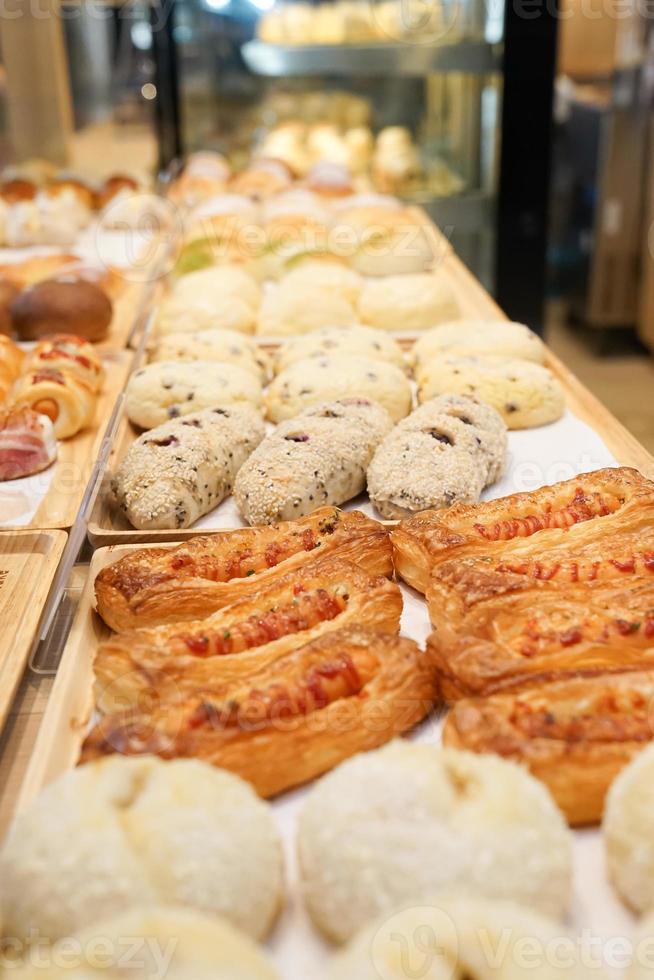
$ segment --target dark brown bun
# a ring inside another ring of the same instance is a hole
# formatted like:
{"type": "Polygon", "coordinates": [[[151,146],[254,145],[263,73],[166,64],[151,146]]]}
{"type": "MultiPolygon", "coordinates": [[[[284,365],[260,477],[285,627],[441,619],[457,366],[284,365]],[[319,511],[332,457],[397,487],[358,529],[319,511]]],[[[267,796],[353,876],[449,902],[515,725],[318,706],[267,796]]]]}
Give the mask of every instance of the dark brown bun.
{"type": "Polygon", "coordinates": [[[33,181],[22,178],[14,178],[2,182],[0,185],[0,196],[8,203],[13,203],[31,200],[36,196],[37,190],[37,186],[33,181]]]}
{"type": "Polygon", "coordinates": [[[107,335],[113,312],[112,303],[100,287],[85,281],[66,281],[53,279],[40,282],[22,292],[11,304],[11,313],[14,327],[21,340],[37,340],[52,333],[70,333],[93,342],[102,341],[107,335]]]}
{"type": "Polygon", "coordinates": [[[12,303],[20,293],[21,289],[19,284],[9,279],[0,278],[0,333],[9,336],[13,336],[13,323],[10,309],[12,303]]]}

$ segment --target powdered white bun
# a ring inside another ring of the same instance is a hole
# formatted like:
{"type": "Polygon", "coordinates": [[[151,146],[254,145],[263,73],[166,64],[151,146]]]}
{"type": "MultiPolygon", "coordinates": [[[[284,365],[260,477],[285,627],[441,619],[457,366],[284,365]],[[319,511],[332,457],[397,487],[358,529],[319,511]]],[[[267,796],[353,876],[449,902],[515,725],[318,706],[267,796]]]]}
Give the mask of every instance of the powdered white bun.
{"type": "Polygon", "coordinates": [[[651,980],[654,968],[654,952],[652,946],[652,937],[654,933],[654,912],[650,912],[641,919],[633,939],[633,946],[637,954],[625,974],[625,980],[651,980]]]}
{"type": "Polygon", "coordinates": [[[561,386],[548,369],[539,364],[514,358],[445,355],[421,363],[416,373],[419,401],[425,401],[445,393],[469,394],[493,406],[502,416],[509,429],[520,429],[543,425],[559,419],[565,410],[565,397],[561,386]]]}
{"type": "Polygon", "coordinates": [[[157,312],[155,321],[156,333],[160,336],[172,333],[195,332],[206,330],[226,329],[246,334],[254,334],[256,323],[256,311],[244,299],[226,293],[221,298],[215,297],[209,301],[199,294],[193,301],[188,299],[182,300],[171,295],[162,303],[157,312]]]}
{"type": "Polygon", "coordinates": [[[167,421],[205,409],[237,404],[248,404],[256,408],[260,408],[262,395],[260,381],[252,372],[234,364],[202,361],[182,362],[163,361],[148,365],[136,371],[129,379],[125,393],[125,413],[134,424],[144,429],[150,429],[167,421]]]}
{"type": "Polygon", "coordinates": [[[591,976],[602,980],[606,976],[602,970],[582,967],[578,941],[558,924],[535,912],[508,901],[487,900],[483,898],[441,896],[423,904],[417,904],[386,914],[361,930],[349,944],[332,958],[327,980],[413,980],[417,975],[422,980],[517,980],[521,978],[533,980],[590,980],[591,976]]]}
{"type": "Polygon", "coordinates": [[[231,923],[257,939],[266,936],[282,903],[283,881],[281,843],[269,808],[242,779],[195,760],[163,761],[152,757],[126,758],[116,755],[71,770],[54,782],[15,821],[0,854],[1,904],[5,935],[23,938],[36,929],[41,937],[59,938],[130,908],[151,904],[188,906],[204,912],[224,915],[231,923]]]}
{"type": "Polygon", "coordinates": [[[245,302],[254,310],[258,308],[261,297],[260,287],[256,279],[237,265],[217,265],[191,272],[178,279],[173,287],[172,296],[181,303],[195,303],[200,297],[205,305],[221,303],[226,296],[237,297],[245,302]]]}
{"type": "MultiPolygon", "coordinates": [[[[362,275],[376,277],[425,272],[430,267],[436,257],[431,239],[412,211],[385,206],[367,206],[339,211],[333,226],[330,239],[334,244],[334,250],[348,257],[350,265],[362,275]]],[[[455,311],[449,318],[456,316],[455,311]]]]}
{"type": "Polygon", "coordinates": [[[545,357],[545,346],[538,336],[523,324],[508,321],[459,320],[441,324],[431,329],[417,340],[412,351],[413,363],[419,364],[438,357],[442,354],[470,355],[471,354],[513,357],[543,364],[545,357]]]}
{"type": "Polygon", "coordinates": [[[324,205],[320,197],[309,190],[301,188],[296,188],[267,200],[261,205],[262,211],[263,223],[267,224],[288,216],[305,215],[319,222],[327,223],[330,219],[330,212],[324,205]]]}
{"type": "Polygon", "coordinates": [[[196,333],[176,333],[165,335],[159,340],[152,354],[151,361],[193,361],[197,360],[233,363],[252,372],[264,382],[270,374],[270,360],[266,352],[248,337],[235,331],[225,330],[207,330],[196,333]]]}
{"type": "Polygon", "coordinates": [[[260,216],[258,204],[246,196],[234,194],[220,194],[203,201],[192,210],[188,218],[188,223],[200,222],[204,219],[222,216],[229,216],[238,217],[254,223],[258,222],[260,216]]]}
{"type": "Polygon", "coordinates": [[[27,965],[11,974],[18,980],[119,980],[127,975],[165,980],[279,980],[279,976],[264,954],[250,938],[232,926],[225,919],[178,907],[147,906],[133,909],[90,926],[73,936],[60,966],[54,963],[48,967],[27,965]],[[136,961],[143,964],[137,971],[136,961]]]}
{"type": "Polygon", "coordinates": [[[546,914],[561,918],[568,905],[571,887],[571,833],[545,786],[517,765],[497,757],[413,744],[398,740],[378,751],[362,754],[346,762],[321,780],[311,792],[300,816],[298,840],[302,882],[307,908],[316,926],[331,939],[342,943],[373,918],[404,903],[424,901],[446,888],[458,894],[519,901],[546,914]]]}
{"type": "Polygon", "coordinates": [[[299,263],[282,278],[281,284],[285,289],[315,287],[326,288],[337,292],[353,305],[357,304],[364,283],[361,277],[351,269],[339,262],[316,259],[305,259],[299,263]]]}
{"type": "Polygon", "coordinates": [[[282,283],[277,289],[271,291],[265,296],[260,310],[257,330],[257,334],[273,336],[288,336],[308,333],[321,327],[334,325],[345,326],[357,323],[357,316],[353,306],[344,295],[328,287],[305,284],[286,286],[282,283]]]}
{"type": "Polygon", "coordinates": [[[334,353],[339,354],[353,354],[375,360],[387,361],[405,371],[406,365],[401,347],[386,333],[362,326],[351,326],[347,327],[325,327],[289,341],[280,348],[275,359],[274,366],[276,374],[296,361],[334,353]]]}
{"type": "Polygon", "coordinates": [[[372,280],[367,283],[360,296],[359,311],[362,322],[386,331],[418,332],[428,329],[445,320],[456,318],[461,310],[449,282],[445,276],[436,272],[393,276],[372,280]]]}
{"type": "Polygon", "coordinates": [[[322,401],[329,401],[349,397],[362,397],[378,403],[387,410],[393,420],[397,421],[411,410],[412,394],[409,381],[400,368],[386,362],[344,353],[337,353],[302,360],[291,363],[273,381],[266,392],[265,399],[268,417],[275,422],[294,417],[307,407],[322,401]]]}
{"type": "Polygon", "coordinates": [[[609,874],[615,887],[625,902],[640,913],[654,908],[654,745],[650,745],[636,756],[620,773],[610,788],[606,799],[603,822],[603,830],[609,874]]]}

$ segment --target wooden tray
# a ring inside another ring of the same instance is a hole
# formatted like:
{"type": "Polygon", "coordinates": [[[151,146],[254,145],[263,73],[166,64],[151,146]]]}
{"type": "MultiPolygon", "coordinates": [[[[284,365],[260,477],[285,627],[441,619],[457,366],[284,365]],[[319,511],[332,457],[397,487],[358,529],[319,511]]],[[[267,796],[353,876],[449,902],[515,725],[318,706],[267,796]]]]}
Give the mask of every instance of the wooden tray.
{"type": "Polygon", "coordinates": [[[56,570],[67,540],[67,533],[57,530],[35,531],[0,532],[0,728],[2,728],[26,664],[56,570]]]}
{"type": "Polygon", "coordinates": [[[138,546],[131,544],[99,549],[94,553],[72,627],[64,651],[18,798],[14,813],[29,804],[44,786],[75,765],[94,709],[93,683],[94,679],[92,666],[95,652],[99,643],[112,633],[94,610],[94,584],[97,574],[106,566],[113,563],[138,546]]]}
{"type": "Polygon", "coordinates": [[[98,455],[107,424],[117,399],[124,386],[131,367],[133,353],[126,351],[106,352],[103,358],[106,371],[106,378],[103,390],[98,399],[93,425],[72,438],[58,442],[58,457],[50,477],[50,469],[43,476],[44,480],[42,497],[32,517],[26,524],[12,525],[12,500],[16,519],[20,519],[20,514],[25,512],[25,506],[19,489],[10,481],[0,484],[0,531],[23,528],[70,528],[74,523],[96,459],[98,455]]]}

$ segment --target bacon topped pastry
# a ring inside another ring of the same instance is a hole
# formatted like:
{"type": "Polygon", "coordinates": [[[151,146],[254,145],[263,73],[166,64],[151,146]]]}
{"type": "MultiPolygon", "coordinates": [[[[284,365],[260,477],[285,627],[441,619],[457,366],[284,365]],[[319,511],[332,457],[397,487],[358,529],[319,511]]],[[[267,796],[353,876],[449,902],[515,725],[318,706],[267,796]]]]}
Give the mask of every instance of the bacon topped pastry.
{"type": "Polygon", "coordinates": [[[91,343],[75,335],[55,334],[41,340],[29,354],[24,366],[24,372],[55,368],[65,373],[69,373],[82,380],[96,393],[100,390],[104,377],[104,371],[101,360],[91,343]]]}
{"type": "Polygon", "coordinates": [[[83,745],[82,763],[115,752],[131,755],[155,754],[165,758],[194,757],[231,771],[250,781],[262,796],[271,796],[321,775],[351,755],[377,747],[416,725],[430,710],[436,697],[435,678],[429,656],[411,640],[359,628],[335,629],[252,672],[233,678],[219,694],[192,693],[174,703],[165,702],[153,710],[139,709],[106,716],[93,729],[83,745]]]}
{"type": "Polygon", "coordinates": [[[264,527],[246,528],[200,536],[173,548],[153,548],[136,550],[100,572],[95,583],[97,611],[112,629],[121,630],[201,618],[247,594],[255,594],[273,578],[316,558],[331,554],[353,561],[372,575],[390,576],[393,570],[388,532],[382,525],[357,512],[346,513],[326,506],[301,519],[264,527]]]}
{"type": "Polygon", "coordinates": [[[621,768],[654,737],[654,672],[647,670],[616,675],[567,680],[545,685],[514,695],[499,695],[483,699],[461,700],[454,705],[446,720],[443,736],[445,745],[481,753],[495,753],[524,764],[546,784],[571,824],[593,823],[601,819],[606,791],[621,768]]]}
{"type": "Polygon", "coordinates": [[[46,469],[57,458],[57,445],[52,423],[48,417],[37,413],[28,408],[19,408],[0,413],[0,481],[4,481],[28,476],[46,469]]]}
{"type": "Polygon", "coordinates": [[[325,632],[355,624],[390,632],[398,631],[403,602],[399,586],[384,577],[372,577],[350,561],[334,556],[313,562],[266,581],[256,590],[202,620],[171,624],[116,635],[101,645],[95,660],[96,698],[102,710],[114,710],[153,698],[169,700],[199,692],[219,692],[238,679],[274,661],[290,650],[325,632]]]}
{"type": "Polygon", "coordinates": [[[537,538],[532,547],[541,553],[567,540],[571,547],[626,528],[645,527],[654,520],[654,484],[632,468],[616,468],[597,471],[527,493],[520,493],[474,505],[456,505],[445,511],[428,511],[404,521],[391,531],[396,569],[405,581],[425,593],[431,572],[440,561],[477,555],[507,557],[520,550],[524,540],[537,538]]]}

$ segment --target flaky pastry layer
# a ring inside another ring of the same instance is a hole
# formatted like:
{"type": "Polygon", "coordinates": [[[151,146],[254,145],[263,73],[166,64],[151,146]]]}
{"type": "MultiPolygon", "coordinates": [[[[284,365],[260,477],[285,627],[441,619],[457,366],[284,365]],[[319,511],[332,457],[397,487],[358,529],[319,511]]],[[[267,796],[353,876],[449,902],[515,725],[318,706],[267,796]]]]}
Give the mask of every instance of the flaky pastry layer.
{"type": "Polygon", "coordinates": [[[257,592],[277,576],[327,554],[335,554],[355,562],[370,574],[391,576],[393,570],[391,549],[387,529],[358,512],[343,512],[327,506],[300,520],[263,527],[245,528],[193,538],[174,548],[153,548],[137,550],[99,572],[95,584],[97,611],[111,628],[118,631],[202,618],[248,594],[257,592]]]}
{"type": "Polygon", "coordinates": [[[453,706],[446,719],[443,738],[446,745],[481,753],[495,753],[523,764],[546,784],[571,824],[595,823],[601,819],[606,792],[618,772],[653,738],[654,708],[654,672],[647,671],[564,681],[545,685],[517,695],[500,695],[483,699],[462,700],[453,706]]]}
{"type": "Polygon", "coordinates": [[[410,640],[398,636],[353,628],[331,631],[247,676],[235,677],[218,696],[206,697],[196,694],[172,705],[167,703],[151,711],[139,710],[104,716],[85,741],[81,759],[82,763],[117,751],[126,755],[155,754],[165,758],[197,758],[231,771],[250,781],[261,796],[270,797],[318,776],[357,752],[370,750],[411,728],[429,712],[436,696],[436,678],[429,655],[410,640]]]}

